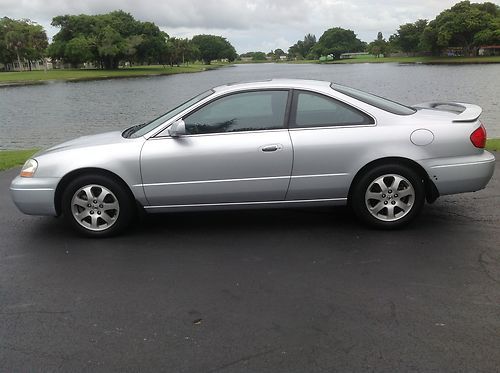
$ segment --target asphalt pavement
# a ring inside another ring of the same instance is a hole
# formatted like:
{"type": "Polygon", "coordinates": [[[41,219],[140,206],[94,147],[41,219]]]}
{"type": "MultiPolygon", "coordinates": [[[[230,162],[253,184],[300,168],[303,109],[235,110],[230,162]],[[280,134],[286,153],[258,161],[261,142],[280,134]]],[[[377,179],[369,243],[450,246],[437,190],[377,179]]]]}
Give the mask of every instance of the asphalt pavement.
{"type": "Polygon", "coordinates": [[[18,170],[0,172],[0,372],[71,371],[136,372],[140,371],[191,372],[492,372],[500,370],[500,166],[497,160],[496,173],[487,188],[479,192],[440,198],[435,204],[426,205],[420,218],[405,229],[391,232],[372,230],[358,224],[345,208],[306,209],[173,214],[148,217],[120,237],[99,240],[77,237],[58,218],[21,215],[11,201],[7,186],[18,170]]]}

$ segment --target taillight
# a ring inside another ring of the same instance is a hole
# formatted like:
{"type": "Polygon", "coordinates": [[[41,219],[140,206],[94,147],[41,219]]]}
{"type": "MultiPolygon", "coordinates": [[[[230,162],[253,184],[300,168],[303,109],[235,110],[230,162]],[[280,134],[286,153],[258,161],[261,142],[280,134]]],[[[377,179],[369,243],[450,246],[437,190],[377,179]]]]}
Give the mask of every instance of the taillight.
{"type": "Polygon", "coordinates": [[[473,145],[478,148],[484,148],[486,144],[487,135],[486,130],[482,123],[481,122],[481,126],[474,131],[470,136],[470,139],[473,145]]]}

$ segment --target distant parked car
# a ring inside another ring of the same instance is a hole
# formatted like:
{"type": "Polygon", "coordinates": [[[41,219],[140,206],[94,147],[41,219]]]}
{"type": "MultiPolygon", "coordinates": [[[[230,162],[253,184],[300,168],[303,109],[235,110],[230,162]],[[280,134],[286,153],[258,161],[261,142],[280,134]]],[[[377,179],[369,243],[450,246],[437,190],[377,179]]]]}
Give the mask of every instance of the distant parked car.
{"type": "Polygon", "coordinates": [[[41,215],[61,215],[79,232],[96,237],[116,234],[127,226],[139,208],[152,212],[333,205],[348,204],[360,220],[378,228],[397,228],[413,220],[421,210],[425,200],[432,202],[441,195],[476,191],[485,187],[493,174],[495,157],[485,150],[486,131],[479,119],[481,108],[471,104],[444,102],[426,103],[410,107],[348,87],[321,81],[293,80],[272,80],[261,82],[224,85],[202,93],[151,122],[131,127],[122,132],[112,132],[79,138],[40,152],[27,162],[11,185],[12,199],[23,213],[41,215]]]}

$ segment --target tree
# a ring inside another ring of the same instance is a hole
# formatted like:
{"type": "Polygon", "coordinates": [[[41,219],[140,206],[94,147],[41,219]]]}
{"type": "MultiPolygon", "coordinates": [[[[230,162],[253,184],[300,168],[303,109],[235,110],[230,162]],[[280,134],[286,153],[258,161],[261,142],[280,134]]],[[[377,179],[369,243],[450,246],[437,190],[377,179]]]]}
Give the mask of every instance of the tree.
{"type": "Polygon", "coordinates": [[[368,45],[368,51],[372,54],[378,57],[381,55],[385,56],[388,54],[389,50],[389,46],[388,44],[383,37],[383,36],[382,32],[378,32],[377,39],[372,42],[368,45]]]}
{"type": "Polygon", "coordinates": [[[280,60],[282,56],[286,56],[286,54],[282,49],[278,48],[272,52],[271,57],[272,58],[275,60],[280,60]]]}
{"type": "Polygon", "coordinates": [[[125,61],[151,64],[160,62],[165,51],[168,35],[160,30],[154,23],[137,21],[128,13],[121,11],[115,11],[107,14],[93,15],[66,15],[54,17],[51,24],[61,30],[53,37],[53,41],[48,50],[51,57],[56,58],[75,65],[91,61],[104,68],[111,69],[118,68],[120,62],[125,61]]]}
{"type": "Polygon", "coordinates": [[[205,64],[210,64],[212,60],[223,59],[228,59],[229,61],[233,61],[237,58],[237,54],[233,46],[224,38],[220,36],[210,35],[196,35],[192,38],[192,42],[198,49],[200,54],[200,58],[204,61],[205,64]]]}
{"type": "Polygon", "coordinates": [[[253,62],[254,61],[265,61],[269,58],[271,59],[275,58],[275,55],[273,51],[270,52],[266,54],[266,53],[259,51],[253,51],[251,52],[247,52],[240,55],[240,59],[242,57],[247,58],[251,58],[253,62]]]}
{"type": "Polygon", "coordinates": [[[171,66],[176,65],[183,64],[189,61],[195,61],[198,56],[198,50],[189,39],[185,38],[180,38],[170,37],[167,42],[167,48],[165,52],[165,62],[168,62],[171,66]]]}
{"type": "Polygon", "coordinates": [[[160,30],[154,23],[148,22],[143,22],[138,25],[138,29],[136,35],[141,37],[141,41],[134,47],[136,51],[134,55],[136,60],[140,62],[146,62],[149,64],[159,61],[162,49],[166,46],[167,41],[169,37],[166,33],[160,30]]]}
{"type": "Polygon", "coordinates": [[[45,31],[42,26],[34,23],[30,22],[26,28],[27,33],[28,45],[26,52],[24,57],[28,60],[31,71],[31,61],[40,60],[45,57],[48,44],[48,39],[45,31]]]}
{"type": "Polygon", "coordinates": [[[299,40],[293,45],[289,48],[288,53],[290,57],[299,59],[303,59],[308,57],[310,53],[312,48],[316,45],[316,39],[315,35],[309,33],[305,35],[303,40],[299,40]]]}
{"type": "Polygon", "coordinates": [[[461,47],[465,55],[474,55],[479,44],[486,40],[497,40],[500,11],[500,7],[490,2],[480,4],[467,1],[463,1],[456,4],[452,7],[443,11],[432,21],[428,25],[425,29],[422,36],[422,45],[436,54],[448,47],[461,47]]]}
{"type": "Polygon", "coordinates": [[[23,61],[27,61],[31,70],[31,62],[40,59],[44,56],[45,50],[48,44],[47,36],[43,27],[27,19],[23,20],[15,20],[5,17],[0,20],[0,62],[7,63],[11,63],[17,60],[21,71],[23,68],[23,61]]]}
{"type": "Polygon", "coordinates": [[[114,69],[118,68],[120,58],[125,55],[125,50],[126,46],[124,38],[120,34],[116,29],[109,25],[102,29],[97,38],[97,48],[99,56],[103,64],[106,69],[114,69]]]}
{"type": "Polygon", "coordinates": [[[254,52],[252,58],[255,61],[265,61],[266,59],[266,54],[263,52],[257,51],[259,52],[254,52]]]}
{"type": "MultiPolygon", "coordinates": [[[[186,39],[188,43],[187,46],[185,57],[187,62],[194,62],[200,59],[200,51],[198,47],[190,40],[186,39]]],[[[237,56],[233,56],[235,60],[237,56]]],[[[234,52],[235,54],[236,55],[236,52],[234,52]]]]}
{"type": "Polygon", "coordinates": [[[286,54],[282,49],[278,48],[275,50],[274,50],[273,54],[279,58],[281,56],[285,56],[286,54]]]}
{"type": "Polygon", "coordinates": [[[266,59],[266,54],[264,52],[258,51],[256,52],[251,52],[251,56],[253,61],[265,61],[266,59]]]}
{"type": "Polygon", "coordinates": [[[82,61],[88,61],[92,60],[93,56],[92,51],[92,45],[90,41],[84,36],[79,36],[70,40],[65,46],[63,54],[68,62],[73,65],[77,65],[82,61]]]}
{"type": "Polygon", "coordinates": [[[427,25],[427,20],[421,19],[413,23],[408,23],[400,25],[396,33],[390,41],[393,46],[406,53],[414,54],[421,51],[421,39],[425,29],[427,25]]]}
{"type": "Polygon", "coordinates": [[[496,16],[492,21],[490,25],[486,28],[476,33],[474,36],[473,44],[477,46],[484,45],[496,45],[500,44],[500,16],[496,16]]]}
{"type": "Polygon", "coordinates": [[[5,34],[5,41],[6,47],[14,52],[17,58],[18,64],[21,71],[23,70],[21,59],[21,55],[25,54],[25,49],[27,45],[27,39],[20,26],[17,25],[14,27],[5,34]]]}
{"type": "Polygon", "coordinates": [[[365,48],[366,44],[357,38],[355,33],[351,30],[344,29],[339,27],[335,27],[325,31],[311,51],[314,55],[321,56],[333,55],[334,59],[338,59],[342,53],[353,52],[362,52],[365,48]]]}

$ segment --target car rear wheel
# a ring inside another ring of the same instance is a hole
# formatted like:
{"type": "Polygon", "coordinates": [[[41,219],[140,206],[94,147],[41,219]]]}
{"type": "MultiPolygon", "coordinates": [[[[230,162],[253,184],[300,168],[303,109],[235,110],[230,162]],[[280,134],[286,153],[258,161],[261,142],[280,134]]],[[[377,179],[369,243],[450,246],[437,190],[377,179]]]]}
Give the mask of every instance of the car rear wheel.
{"type": "Polygon", "coordinates": [[[407,167],[395,164],[381,165],[369,170],[363,174],[354,187],[351,200],[351,205],[356,216],[361,220],[370,225],[380,228],[392,229],[400,227],[408,223],[416,217],[421,211],[425,198],[425,193],[424,182],[417,172],[407,167]]]}
{"type": "Polygon", "coordinates": [[[114,235],[123,230],[130,222],[133,216],[133,204],[130,197],[123,187],[119,183],[112,179],[101,175],[87,175],[79,177],[69,184],[65,190],[62,203],[63,213],[66,220],[73,229],[80,233],[90,237],[104,237],[114,235]]]}

